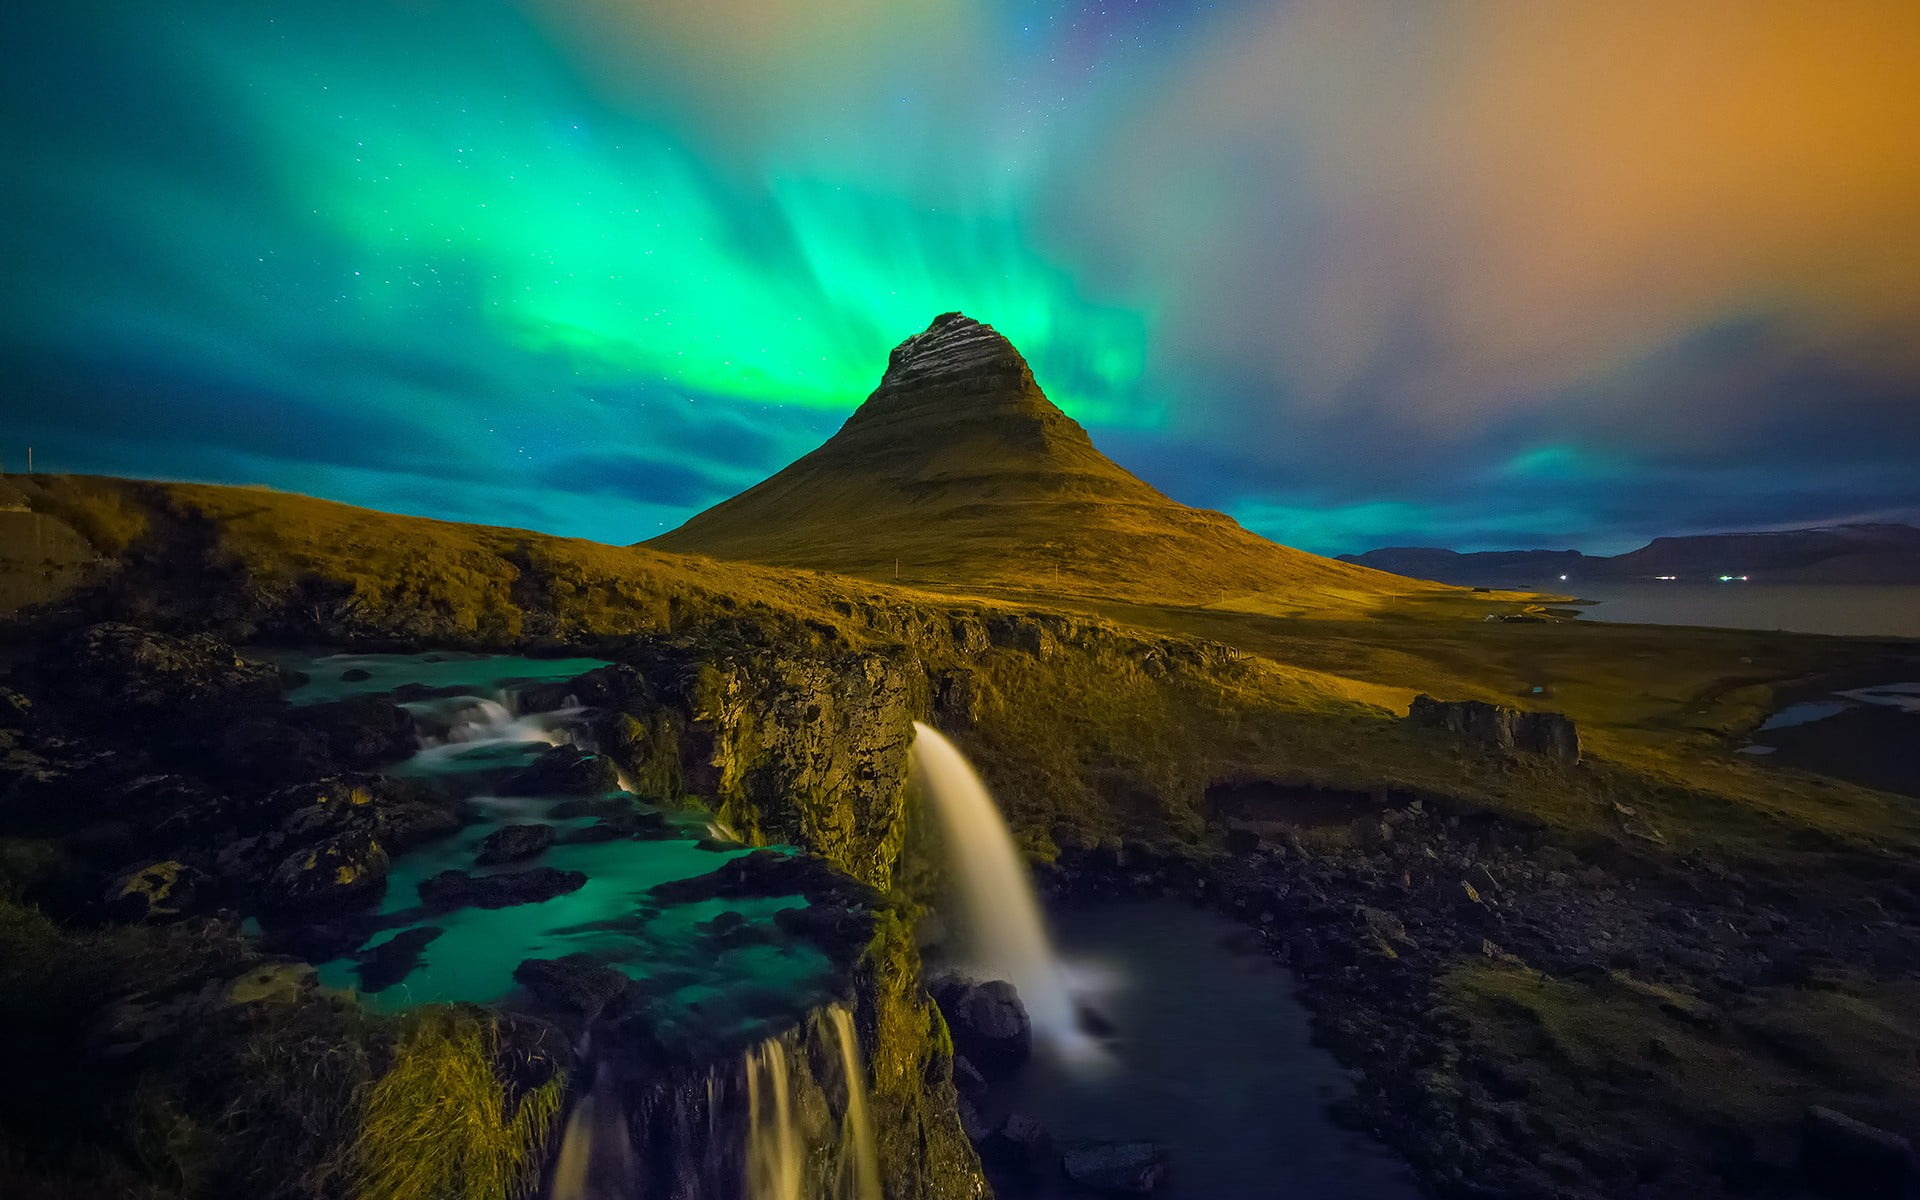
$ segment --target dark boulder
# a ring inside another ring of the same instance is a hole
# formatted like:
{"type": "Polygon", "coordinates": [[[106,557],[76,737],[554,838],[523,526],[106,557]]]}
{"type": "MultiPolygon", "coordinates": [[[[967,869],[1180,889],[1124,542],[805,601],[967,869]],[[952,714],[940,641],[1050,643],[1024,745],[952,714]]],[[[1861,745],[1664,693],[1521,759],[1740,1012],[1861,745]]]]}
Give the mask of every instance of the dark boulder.
{"type": "Polygon", "coordinates": [[[457,831],[464,824],[459,811],[448,803],[422,798],[407,798],[381,802],[374,810],[375,829],[379,840],[394,853],[400,853],[457,831]]]}
{"type": "Polygon", "coordinates": [[[243,659],[230,645],[208,635],[175,637],[123,624],[103,623],[78,631],[38,664],[49,686],[97,713],[142,716],[171,726],[183,722],[199,723],[236,708],[277,701],[282,684],[280,670],[271,665],[243,659]]]}
{"type": "Polygon", "coordinates": [[[1827,1107],[1813,1106],[1806,1111],[1801,1152],[1802,1166],[1810,1186],[1826,1195],[1867,1200],[1892,1199],[1909,1195],[1909,1186],[1916,1174],[1913,1146],[1906,1138],[1854,1119],[1827,1107]]]}
{"type": "Polygon", "coordinates": [[[1062,1157],[1062,1171],[1068,1179],[1083,1188],[1108,1194],[1149,1195],[1163,1182],[1167,1169],[1165,1153],[1158,1147],[1148,1142],[1122,1142],[1118,1143],[1082,1143],[1067,1147],[1062,1157]]]}
{"type": "Polygon", "coordinates": [[[403,930],[376,946],[358,953],[355,969],[360,981],[360,989],[367,993],[378,993],[401,982],[422,964],[422,950],[445,932],[441,927],[426,926],[403,930]]]}
{"type": "Polygon", "coordinates": [[[530,859],[544,852],[554,841],[554,828],[544,824],[509,824],[498,829],[481,840],[474,862],[480,865],[495,865],[530,859]]]}
{"type": "Polygon", "coordinates": [[[1579,737],[1574,722],[1563,714],[1530,712],[1479,701],[1441,701],[1423,694],[1414,698],[1406,720],[1416,727],[1444,729],[1477,748],[1509,754],[1524,753],[1543,756],[1568,766],[1580,761],[1579,737]]]}
{"type": "Polygon", "coordinates": [[[421,900],[433,909],[443,911],[462,907],[499,908],[540,902],[578,890],[586,884],[588,877],[582,872],[543,867],[525,871],[479,876],[456,870],[445,871],[419,883],[421,900]]]}
{"type": "Polygon", "coordinates": [[[626,975],[582,953],[555,959],[526,959],[514,970],[514,978],[539,1000],[554,1009],[592,1019],[629,990],[632,982],[626,975]]]}
{"type": "Polygon", "coordinates": [[[384,891],[389,867],[388,854],[368,832],[350,831],[333,835],[289,854],[272,873],[262,889],[262,903],[280,913],[325,913],[342,911],[373,902],[384,891]]]}
{"type": "Polygon", "coordinates": [[[1031,1056],[1032,1032],[1030,1019],[1013,985],[1002,980],[979,983],[950,979],[936,982],[932,993],[950,1027],[956,1050],[988,1077],[1003,1075],[1024,1063],[1031,1056]]]}
{"type": "Polygon", "coordinates": [[[618,770],[609,758],[569,745],[551,748],[508,781],[505,790],[514,794],[538,796],[549,795],[595,795],[617,790],[619,786],[618,770]]]}
{"type": "Polygon", "coordinates": [[[297,780],[333,774],[339,768],[323,735],[290,722],[281,713],[263,713],[234,721],[221,729],[207,764],[211,772],[238,790],[271,788],[297,780]]]}
{"type": "MultiPolygon", "coordinates": [[[[731,859],[713,872],[692,878],[665,882],[649,890],[659,900],[672,903],[718,898],[770,897],[802,894],[814,902],[837,901],[849,903],[874,900],[873,890],[843,874],[824,860],[808,855],[763,849],[731,859]]],[[[714,848],[722,850],[738,849],[736,843],[719,843],[714,848]]]]}
{"type": "Polygon", "coordinates": [[[296,721],[324,743],[338,764],[353,770],[370,770],[408,757],[418,748],[418,734],[412,713],[380,696],[362,695],[292,710],[296,721]]]}
{"type": "Polygon", "coordinates": [[[965,1056],[957,1054],[952,1061],[952,1078],[955,1087],[962,1096],[977,1097],[985,1093],[988,1086],[986,1078],[972,1064],[965,1056]]]}
{"type": "Polygon", "coordinates": [[[1038,1120],[1025,1114],[1012,1113],[980,1141],[979,1148],[983,1160],[997,1169],[1022,1177],[1044,1176],[1049,1173],[1060,1160],[1052,1136],[1038,1120]]]}

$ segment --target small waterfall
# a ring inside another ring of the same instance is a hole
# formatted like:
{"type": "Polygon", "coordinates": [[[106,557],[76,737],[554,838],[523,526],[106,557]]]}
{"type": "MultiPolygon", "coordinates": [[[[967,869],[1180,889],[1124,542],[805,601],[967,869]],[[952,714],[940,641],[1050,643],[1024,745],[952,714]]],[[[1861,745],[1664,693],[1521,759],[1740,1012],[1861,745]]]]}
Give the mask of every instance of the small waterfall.
{"type": "Polygon", "coordinates": [[[839,1195],[847,1200],[883,1200],[873,1127],[869,1113],[865,1070],[850,1008],[835,1004],[827,1012],[839,1050],[846,1089],[846,1101],[840,1150],[841,1177],[837,1182],[839,1195]]]}
{"type": "Polygon", "coordinates": [[[912,753],[915,773],[939,824],[951,875],[958,891],[969,967],[983,976],[1010,981],[1018,991],[1037,1033],[1057,1039],[1071,1036],[1075,1028],[1072,1004],[1043,922],[1030,876],[1001,814],[986,787],[958,749],[937,731],[917,721],[912,753]]]}
{"type": "Polygon", "coordinates": [[[849,1006],[838,1003],[816,1013],[802,1028],[760,1041],[730,1063],[707,1072],[704,1080],[668,1079],[630,1099],[615,1081],[616,1071],[606,1062],[596,1064],[592,1085],[567,1117],[544,1193],[545,1200],[628,1200],[653,1195],[735,1197],[745,1200],[884,1200],[863,1057],[849,1006]],[[845,1089],[834,1086],[836,1070],[845,1089]]]}
{"type": "Polygon", "coordinates": [[[546,1194],[549,1200],[625,1200],[636,1195],[637,1165],[621,1099],[610,1070],[600,1069],[589,1092],[575,1105],[566,1122],[546,1194]]]}
{"type": "Polygon", "coordinates": [[[767,1039],[746,1051],[743,1071],[747,1095],[746,1194],[749,1200],[883,1200],[875,1139],[868,1104],[865,1067],[849,1007],[836,1003],[812,1023],[809,1041],[796,1043],[791,1036],[767,1039]],[[844,1095],[837,1127],[831,1123],[832,1094],[821,1080],[803,1078],[797,1065],[836,1061],[843,1077],[844,1095]],[[822,1105],[827,1109],[827,1124],[822,1124],[822,1105]],[[825,1054],[807,1055],[808,1046],[825,1054]]]}
{"type": "Polygon", "coordinates": [[[803,1142],[795,1125],[788,1053],[784,1042],[776,1038],[761,1043],[746,1052],[745,1069],[749,1123],[746,1159],[747,1193],[750,1200],[802,1200],[803,1142]]]}

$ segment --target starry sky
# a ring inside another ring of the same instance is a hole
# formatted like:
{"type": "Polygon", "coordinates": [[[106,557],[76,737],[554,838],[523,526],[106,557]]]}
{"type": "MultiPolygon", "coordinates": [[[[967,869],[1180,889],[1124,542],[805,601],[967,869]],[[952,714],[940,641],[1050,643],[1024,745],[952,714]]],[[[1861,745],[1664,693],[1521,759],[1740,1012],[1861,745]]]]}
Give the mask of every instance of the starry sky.
{"type": "Polygon", "coordinates": [[[1920,517],[1920,11],[1911,0],[1432,0],[807,0],[168,0],[19,0],[0,24],[0,457],[17,471],[30,443],[41,468],[272,485],[386,509],[630,543],[767,476],[828,436],[876,383],[891,346],[952,308],[997,325],[1027,354],[1043,387],[1121,463],[1182,501],[1226,510],[1263,535],[1326,554],[1393,544],[1626,550],[1657,534],[1920,517]]]}

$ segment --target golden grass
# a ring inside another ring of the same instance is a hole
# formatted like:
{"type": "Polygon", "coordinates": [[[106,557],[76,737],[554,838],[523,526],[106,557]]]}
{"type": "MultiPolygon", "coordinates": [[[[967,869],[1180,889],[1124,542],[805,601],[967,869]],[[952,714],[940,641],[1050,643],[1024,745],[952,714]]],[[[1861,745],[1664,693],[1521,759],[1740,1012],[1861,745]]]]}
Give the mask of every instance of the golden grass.
{"type": "Polygon", "coordinates": [[[525,1096],[508,1112],[501,1082],[495,1075],[496,1026],[470,1010],[434,1007],[411,1013],[395,1045],[392,1065],[368,1091],[358,1129],[348,1152],[353,1195],[362,1200],[515,1200],[532,1192],[545,1159],[545,1147],[559,1113],[564,1084],[558,1077],[525,1096]]]}

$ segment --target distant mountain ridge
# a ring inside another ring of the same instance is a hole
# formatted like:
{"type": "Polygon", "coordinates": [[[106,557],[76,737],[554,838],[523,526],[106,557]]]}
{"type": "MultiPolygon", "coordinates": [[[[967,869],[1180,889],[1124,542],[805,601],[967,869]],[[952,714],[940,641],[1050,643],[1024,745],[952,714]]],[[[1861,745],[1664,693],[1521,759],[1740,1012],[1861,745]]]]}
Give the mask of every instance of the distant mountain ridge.
{"type": "Polygon", "coordinates": [[[1271,612],[1374,607],[1389,597],[1443,589],[1285,547],[1258,537],[1224,514],[1178,504],[1098,451],[1082,427],[1047,399],[1018,350],[997,331],[959,313],[947,313],[894,349],[880,384],[829,441],[763,482],[644,544],[657,549],[914,583],[1074,594],[1149,603],[1215,604],[1229,599],[1271,612]]]}
{"type": "Polygon", "coordinates": [[[1716,580],[1725,575],[1760,582],[1920,584],[1920,528],[1899,523],[1856,523],[1796,530],[1660,537],[1640,549],[1615,556],[1590,556],[1574,550],[1530,550],[1462,553],[1445,549],[1410,547],[1381,548],[1356,555],[1340,555],[1339,560],[1412,577],[1472,586],[1527,584],[1590,579],[1645,579],[1716,580]]]}

